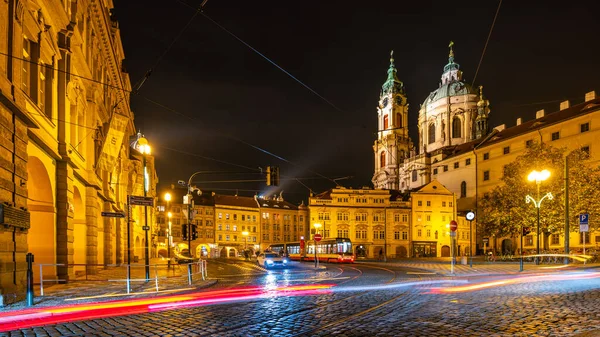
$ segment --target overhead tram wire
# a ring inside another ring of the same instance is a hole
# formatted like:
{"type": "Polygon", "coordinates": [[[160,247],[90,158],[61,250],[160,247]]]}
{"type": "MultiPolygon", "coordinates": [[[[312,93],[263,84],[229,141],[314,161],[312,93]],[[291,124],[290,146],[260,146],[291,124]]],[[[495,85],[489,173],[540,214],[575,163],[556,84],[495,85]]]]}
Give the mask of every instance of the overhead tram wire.
{"type": "Polygon", "coordinates": [[[473,86],[477,77],[478,73],[479,70],[483,60],[487,47],[488,43],[489,43],[492,32],[495,25],[496,19],[497,19],[500,8],[501,8],[502,0],[500,0],[493,21],[483,50],[474,77],[471,86],[473,86]]]}

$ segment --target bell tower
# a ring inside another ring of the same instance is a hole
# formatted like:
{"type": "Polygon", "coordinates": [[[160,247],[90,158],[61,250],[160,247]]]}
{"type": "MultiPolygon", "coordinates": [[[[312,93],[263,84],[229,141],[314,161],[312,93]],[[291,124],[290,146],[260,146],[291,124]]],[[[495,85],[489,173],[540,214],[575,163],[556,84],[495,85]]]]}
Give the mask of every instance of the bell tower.
{"type": "Polygon", "coordinates": [[[484,99],[483,92],[483,86],[479,86],[479,100],[477,104],[477,116],[475,122],[475,138],[479,139],[487,135],[489,131],[488,120],[488,116],[490,111],[489,104],[488,100],[484,99]]]}
{"type": "Polygon", "coordinates": [[[409,137],[408,132],[408,106],[407,99],[403,83],[397,77],[397,71],[394,64],[393,51],[390,52],[390,64],[387,74],[387,79],[382,86],[377,109],[377,139],[374,143],[373,147],[374,153],[374,175],[372,179],[375,188],[390,189],[399,189],[399,172],[400,166],[407,157],[412,146],[412,142],[409,137]]]}

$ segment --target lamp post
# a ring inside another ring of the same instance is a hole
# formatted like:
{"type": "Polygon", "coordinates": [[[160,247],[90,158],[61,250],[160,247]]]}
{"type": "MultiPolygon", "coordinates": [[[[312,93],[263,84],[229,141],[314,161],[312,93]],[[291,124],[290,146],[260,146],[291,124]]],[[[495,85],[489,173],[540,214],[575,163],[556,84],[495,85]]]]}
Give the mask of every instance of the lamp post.
{"type": "Polygon", "coordinates": [[[245,242],[244,249],[246,259],[248,255],[247,252],[247,238],[249,234],[249,232],[247,231],[243,231],[242,233],[242,237],[243,236],[245,240],[244,240],[245,242]]]}
{"type": "MultiPolygon", "coordinates": [[[[187,205],[188,212],[187,216],[188,224],[188,249],[189,257],[193,257],[191,244],[192,228],[192,222],[193,218],[192,214],[193,206],[194,206],[192,193],[197,190],[199,195],[201,195],[201,191],[197,188],[191,186],[191,182],[194,176],[203,172],[199,171],[192,174],[189,178],[187,184],[188,191],[187,198],[187,203],[184,197],[184,201],[187,205]]],[[[185,181],[180,181],[179,184],[185,184],[185,181]]]]}
{"type": "MultiPolygon", "coordinates": [[[[144,197],[146,197],[148,190],[147,169],[146,160],[146,156],[150,154],[151,150],[150,146],[147,140],[143,136],[137,139],[138,151],[142,154],[143,160],[143,165],[144,169],[143,176],[143,183],[144,197]]],[[[150,280],[149,251],[149,237],[148,230],[149,232],[148,220],[147,207],[145,204],[144,208],[145,226],[144,226],[146,246],[145,249],[145,271],[146,281],[150,280]]]]}
{"type": "Polygon", "coordinates": [[[547,198],[552,201],[553,197],[551,192],[546,193],[543,197],[540,198],[540,186],[541,182],[547,180],[550,176],[550,172],[544,169],[540,172],[535,170],[531,172],[528,176],[528,181],[535,181],[537,186],[537,196],[535,199],[529,195],[526,196],[526,203],[532,202],[537,209],[537,253],[536,264],[539,264],[540,246],[540,209],[542,201],[547,198]]]}
{"type": "Polygon", "coordinates": [[[473,246],[472,248],[473,242],[473,234],[472,221],[473,221],[475,217],[475,213],[471,211],[469,211],[466,215],[466,219],[469,221],[470,225],[470,233],[469,237],[470,243],[469,247],[470,249],[469,256],[470,254],[470,266],[472,269],[473,265],[473,246]]]}
{"type": "Polygon", "coordinates": [[[170,270],[171,260],[171,239],[172,235],[171,234],[172,228],[172,224],[171,220],[172,214],[171,212],[168,212],[167,217],[168,215],[168,228],[167,239],[168,259],[168,267],[170,270]]]}
{"type": "MultiPolygon", "coordinates": [[[[317,242],[316,240],[312,240],[314,241],[315,257],[315,268],[318,268],[318,264],[317,247],[317,242]]],[[[318,229],[322,227],[322,224],[318,223],[313,224],[313,225],[315,228],[315,234],[318,234],[318,229]]]]}

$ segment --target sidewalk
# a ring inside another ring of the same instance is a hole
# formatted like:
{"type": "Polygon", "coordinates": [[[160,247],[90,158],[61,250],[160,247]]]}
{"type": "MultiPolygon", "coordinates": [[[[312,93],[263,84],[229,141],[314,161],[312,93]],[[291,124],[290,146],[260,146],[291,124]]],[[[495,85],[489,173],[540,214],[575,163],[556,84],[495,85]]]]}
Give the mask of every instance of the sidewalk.
{"type": "MultiPolygon", "coordinates": [[[[132,298],[149,297],[188,291],[213,285],[218,281],[207,277],[204,281],[198,270],[193,270],[192,285],[188,283],[187,265],[171,264],[171,269],[167,269],[167,261],[159,259],[151,259],[150,280],[145,281],[145,266],[131,267],[130,294],[127,293],[126,272],[126,267],[108,267],[98,270],[97,274],[80,276],[64,284],[57,284],[53,282],[44,282],[43,293],[39,284],[34,285],[34,304],[31,308],[39,308],[48,306],[67,305],[132,298]]],[[[26,300],[17,302],[1,308],[6,311],[19,310],[28,308],[26,300]]],[[[36,274],[34,283],[40,282],[36,274]]]]}
{"type": "Polygon", "coordinates": [[[510,262],[486,262],[481,258],[473,258],[473,266],[471,269],[468,259],[466,265],[461,264],[459,258],[454,266],[454,274],[452,270],[450,258],[415,258],[409,259],[389,260],[385,262],[374,260],[360,260],[356,263],[375,263],[383,265],[420,269],[427,273],[432,273],[445,276],[479,276],[496,275],[517,274],[541,272],[548,272],[564,270],[581,270],[589,268],[600,268],[600,263],[582,265],[581,263],[567,265],[561,264],[544,264],[536,265],[530,262],[524,263],[523,272],[520,272],[520,265],[518,261],[510,262]]]}

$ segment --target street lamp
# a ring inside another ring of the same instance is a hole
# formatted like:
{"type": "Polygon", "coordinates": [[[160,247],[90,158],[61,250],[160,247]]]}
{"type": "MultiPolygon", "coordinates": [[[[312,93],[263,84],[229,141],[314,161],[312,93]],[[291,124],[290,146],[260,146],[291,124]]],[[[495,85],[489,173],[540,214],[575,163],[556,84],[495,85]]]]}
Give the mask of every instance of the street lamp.
{"type": "Polygon", "coordinates": [[[172,227],[172,223],[171,221],[172,213],[170,212],[167,213],[168,223],[167,241],[168,257],[168,267],[170,270],[171,258],[171,241],[172,234],[171,236],[172,227]]]}
{"type": "MultiPolygon", "coordinates": [[[[143,174],[143,181],[144,197],[147,197],[148,187],[149,182],[147,177],[148,173],[147,174],[146,156],[151,153],[151,149],[148,143],[147,139],[142,136],[137,140],[138,150],[142,155],[144,171],[143,174]]],[[[150,280],[149,251],[149,237],[148,230],[149,232],[148,220],[147,207],[145,204],[144,206],[145,226],[144,226],[146,246],[145,249],[145,271],[146,281],[150,280]]]]}
{"type": "MultiPolygon", "coordinates": [[[[315,268],[318,268],[318,264],[317,247],[317,242],[318,241],[314,240],[315,258],[315,268]]],[[[318,223],[313,224],[313,225],[315,228],[315,234],[318,234],[319,230],[322,226],[322,224],[318,223]]]]}
{"type": "Polygon", "coordinates": [[[244,250],[246,258],[248,256],[247,251],[247,238],[249,234],[249,232],[247,231],[243,231],[242,233],[242,237],[243,236],[245,240],[245,243],[244,250]]]}
{"type": "Polygon", "coordinates": [[[470,264],[471,269],[473,266],[473,233],[472,222],[475,218],[475,214],[473,211],[469,211],[466,215],[466,219],[469,221],[470,225],[470,232],[469,236],[470,244],[469,246],[470,264]]]}
{"type": "Polygon", "coordinates": [[[531,172],[528,176],[528,181],[535,181],[537,186],[537,198],[535,199],[529,195],[526,196],[526,203],[532,202],[537,209],[537,253],[536,264],[539,264],[540,246],[540,209],[542,201],[547,198],[552,201],[553,197],[551,192],[546,193],[543,197],[540,198],[540,186],[541,182],[547,180],[550,176],[550,172],[544,169],[540,172],[535,170],[531,172]]]}
{"type": "MultiPolygon", "coordinates": [[[[192,231],[192,227],[193,213],[192,215],[194,205],[192,192],[196,191],[199,196],[203,193],[197,188],[192,186],[191,183],[194,176],[203,172],[199,171],[192,174],[189,178],[187,184],[188,192],[184,200],[184,204],[187,204],[188,214],[187,212],[188,232],[188,253],[190,258],[193,258],[191,242],[192,231]]],[[[179,181],[179,185],[185,185],[185,181],[179,181]]],[[[191,268],[191,265],[188,266],[191,268]]]]}

